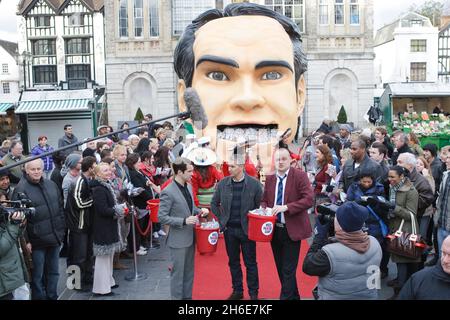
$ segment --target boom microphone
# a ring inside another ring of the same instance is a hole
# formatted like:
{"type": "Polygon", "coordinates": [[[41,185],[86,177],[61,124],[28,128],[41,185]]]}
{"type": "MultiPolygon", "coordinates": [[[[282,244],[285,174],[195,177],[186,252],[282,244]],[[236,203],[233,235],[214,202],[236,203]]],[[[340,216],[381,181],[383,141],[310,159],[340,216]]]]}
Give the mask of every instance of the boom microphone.
{"type": "Polygon", "coordinates": [[[187,108],[190,113],[190,117],[194,125],[200,130],[205,129],[208,123],[208,120],[204,109],[201,103],[201,101],[196,90],[190,87],[185,90],[184,97],[185,103],[187,108]]]}

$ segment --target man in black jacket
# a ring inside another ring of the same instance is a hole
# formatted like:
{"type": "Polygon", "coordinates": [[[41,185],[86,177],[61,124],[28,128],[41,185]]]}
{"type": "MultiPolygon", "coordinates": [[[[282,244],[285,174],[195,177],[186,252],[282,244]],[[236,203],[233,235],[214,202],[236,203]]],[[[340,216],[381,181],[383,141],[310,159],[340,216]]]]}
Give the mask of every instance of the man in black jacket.
{"type": "MultiPolygon", "coordinates": [[[[240,263],[241,250],[247,271],[247,282],[250,298],[254,300],[258,299],[259,282],[256,258],[256,243],[248,238],[248,224],[247,215],[249,211],[259,207],[262,196],[262,188],[259,181],[248,175],[244,172],[244,155],[238,159],[232,159],[229,164],[229,170],[231,175],[221,180],[218,184],[211,203],[211,211],[217,215],[221,228],[224,232],[224,236],[232,280],[233,291],[228,300],[239,300],[243,298],[243,276],[240,263]]],[[[241,155],[245,152],[242,150],[241,155]]]]}
{"type": "Polygon", "coordinates": [[[441,252],[441,261],[435,266],[430,268],[426,268],[412,275],[403,287],[398,297],[399,300],[450,300],[450,236],[447,236],[442,245],[441,252]]]}
{"type": "Polygon", "coordinates": [[[69,187],[65,209],[66,224],[69,231],[67,266],[76,265],[80,268],[81,274],[81,280],[82,288],[75,289],[82,289],[92,284],[93,274],[93,255],[92,248],[93,244],[91,228],[92,220],[92,203],[93,205],[92,192],[89,183],[94,177],[94,170],[96,163],[96,158],[90,156],[83,158],[81,164],[81,168],[82,174],[77,178],[76,182],[69,187]]]}
{"type": "Polygon", "coordinates": [[[35,300],[55,300],[58,298],[57,289],[59,274],[59,253],[64,235],[65,227],[63,204],[62,198],[57,186],[54,182],[43,178],[43,174],[44,164],[42,159],[36,159],[25,164],[25,174],[15,189],[13,195],[13,200],[19,199],[19,193],[24,193],[31,201],[32,205],[36,211],[35,215],[29,218],[25,236],[27,243],[27,249],[31,252],[33,264],[32,281],[32,298],[35,300]]]}

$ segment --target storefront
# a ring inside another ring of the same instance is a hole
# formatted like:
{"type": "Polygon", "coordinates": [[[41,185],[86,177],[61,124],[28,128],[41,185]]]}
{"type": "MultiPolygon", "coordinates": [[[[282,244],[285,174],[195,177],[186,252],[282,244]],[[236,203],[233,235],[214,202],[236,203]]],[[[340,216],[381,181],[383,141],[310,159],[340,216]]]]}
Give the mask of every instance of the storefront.
{"type": "Polygon", "coordinates": [[[450,113],[450,84],[432,83],[402,83],[398,84],[391,84],[387,86],[380,99],[380,107],[383,111],[385,122],[390,132],[399,129],[408,132],[414,132],[419,138],[422,145],[430,142],[435,144],[440,147],[450,144],[450,120],[448,116],[450,113]],[[437,112],[438,108],[442,111],[437,112]]]}
{"type": "Polygon", "coordinates": [[[15,113],[20,116],[24,126],[25,135],[22,135],[24,143],[24,150],[30,150],[36,144],[40,135],[46,135],[48,138],[48,144],[56,148],[58,145],[58,140],[65,134],[63,129],[65,124],[72,124],[74,135],[81,141],[94,135],[95,122],[94,109],[95,102],[93,89],[87,89],[85,90],[68,90],[46,91],[28,91],[24,92],[15,113]]]}
{"type": "Polygon", "coordinates": [[[20,135],[21,128],[21,124],[18,116],[16,116],[14,112],[14,108],[17,104],[19,99],[19,94],[12,94],[10,95],[0,95],[0,142],[6,139],[12,139],[20,135]]]}

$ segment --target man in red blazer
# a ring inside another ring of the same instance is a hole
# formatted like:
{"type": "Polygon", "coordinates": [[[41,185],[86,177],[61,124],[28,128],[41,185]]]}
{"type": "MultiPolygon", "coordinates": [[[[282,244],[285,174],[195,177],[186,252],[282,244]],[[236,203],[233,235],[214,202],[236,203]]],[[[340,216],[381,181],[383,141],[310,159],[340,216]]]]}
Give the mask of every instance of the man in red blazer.
{"type": "Polygon", "coordinates": [[[280,281],[282,286],[280,296],[280,300],[298,300],[300,297],[297,285],[296,273],[300,251],[301,240],[306,239],[311,236],[312,231],[307,211],[313,204],[313,190],[309,181],[306,173],[301,170],[291,167],[291,158],[289,150],[281,148],[276,151],[274,156],[276,173],[272,175],[267,176],[261,205],[266,207],[273,208],[274,215],[277,215],[277,221],[271,245],[280,281]]]}

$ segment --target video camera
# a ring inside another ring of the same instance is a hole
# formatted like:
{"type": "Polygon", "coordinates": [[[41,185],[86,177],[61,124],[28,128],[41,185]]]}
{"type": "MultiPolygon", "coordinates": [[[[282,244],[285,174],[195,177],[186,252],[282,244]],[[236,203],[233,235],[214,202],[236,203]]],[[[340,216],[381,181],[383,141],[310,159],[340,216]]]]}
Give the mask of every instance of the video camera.
{"type": "MultiPolygon", "coordinates": [[[[30,199],[23,193],[18,193],[18,200],[13,201],[5,200],[0,200],[0,203],[4,203],[8,206],[0,206],[0,216],[4,221],[8,221],[8,218],[15,212],[22,212],[26,219],[34,216],[36,212],[35,208],[32,207],[32,203],[30,199]]],[[[21,222],[16,222],[19,223],[21,222]]]]}
{"type": "Polygon", "coordinates": [[[324,203],[317,206],[318,218],[318,219],[321,224],[325,224],[329,222],[330,227],[329,231],[329,235],[332,236],[335,234],[334,227],[334,220],[338,209],[343,203],[342,201],[338,201],[335,203],[324,203]]]}

